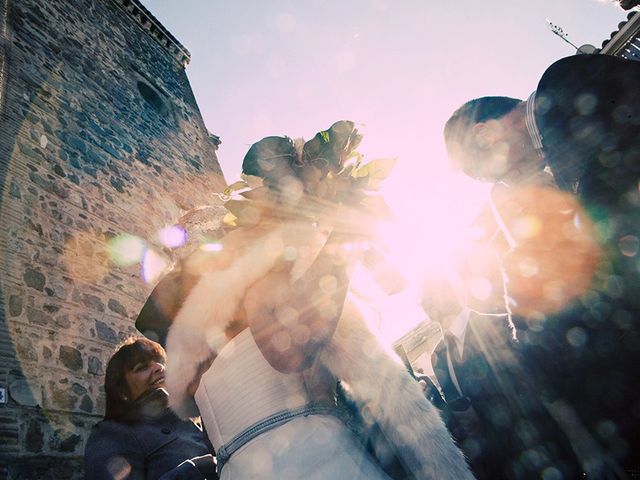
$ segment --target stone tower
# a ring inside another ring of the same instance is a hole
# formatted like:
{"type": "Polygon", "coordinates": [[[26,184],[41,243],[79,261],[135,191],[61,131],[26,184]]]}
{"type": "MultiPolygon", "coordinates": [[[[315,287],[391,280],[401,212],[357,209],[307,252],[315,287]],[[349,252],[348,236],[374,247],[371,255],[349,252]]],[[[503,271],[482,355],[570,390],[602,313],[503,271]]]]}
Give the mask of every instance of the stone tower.
{"type": "Polygon", "coordinates": [[[81,478],[84,445],[91,426],[101,418],[105,404],[102,386],[105,365],[116,344],[134,331],[133,323],[160,270],[170,259],[158,233],[191,208],[212,202],[225,185],[216,157],[218,139],[206,130],[185,73],[189,52],[136,0],[0,0],[0,343],[0,478],[81,478]]]}

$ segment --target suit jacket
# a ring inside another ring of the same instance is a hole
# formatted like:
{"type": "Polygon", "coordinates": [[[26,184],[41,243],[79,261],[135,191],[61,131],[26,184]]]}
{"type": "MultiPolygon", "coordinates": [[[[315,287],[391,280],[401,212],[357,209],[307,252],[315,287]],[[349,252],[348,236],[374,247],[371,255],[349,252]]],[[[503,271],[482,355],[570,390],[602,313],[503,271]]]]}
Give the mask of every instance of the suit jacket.
{"type": "MultiPolygon", "coordinates": [[[[540,479],[544,470],[552,468],[558,470],[564,478],[580,478],[581,470],[567,437],[548,411],[545,403],[550,390],[541,371],[552,367],[553,359],[545,359],[545,365],[535,364],[528,358],[523,339],[515,341],[506,320],[494,317],[472,315],[466,333],[462,359],[456,358],[457,352],[452,353],[453,364],[462,392],[470,401],[471,407],[465,411],[445,410],[445,416],[453,434],[470,462],[473,471],[478,479],[540,479]]],[[[438,374],[441,367],[439,359],[435,359],[434,368],[438,374]]]]}
{"type": "Polygon", "coordinates": [[[640,317],[637,308],[624,298],[620,277],[613,275],[604,275],[618,279],[612,281],[611,292],[593,290],[570,308],[560,313],[548,316],[538,331],[530,332],[528,341],[535,346],[535,352],[529,352],[529,358],[538,358],[541,364],[547,358],[554,358],[553,375],[547,375],[550,398],[565,404],[586,435],[593,439],[611,464],[615,464],[630,474],[640,475],[640,376],[637,371],[640,360],[640,331],[637,324],[640,317]]]}
{"type": "Polygon", "coordinates": [[[588,293],[568,309],[545,319],[544,329],[532,333],[531,337],[539,344],[544,355],[556,358],[558,363],[554,380],[554,395],[569,405],[580,421],[614,459],[622,463],[627,470],[640,473],[640,383],[636,365],[640,364],[640,276],[638,242],[640,227],[640,195],[637,190],[640,177],[640,63],[606,55],[582,55],[561,59],[546,70],[536,90],[535,116],[543,141],[544,154],[559,185],[566,189],[575,189],[595,224],[605,256],[588,293]]]}

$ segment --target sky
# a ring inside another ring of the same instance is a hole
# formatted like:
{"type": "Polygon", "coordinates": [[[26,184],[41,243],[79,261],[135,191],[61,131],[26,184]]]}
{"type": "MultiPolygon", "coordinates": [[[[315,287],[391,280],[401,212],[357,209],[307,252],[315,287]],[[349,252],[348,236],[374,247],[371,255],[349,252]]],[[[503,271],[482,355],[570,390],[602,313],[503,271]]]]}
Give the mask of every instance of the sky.
{"type": "Polygon", "coordinates": [[[561,26],[574,44],[600,44],[627,14],[609,0],[456,0],[284,0],[223,2],[216,0],[142,0],[146,7],[193,53],[186,71],[208,129],[223,139],[218,156],[228,182],[238,178],[242,158],[250,145],[266,135],[312,136],[335,121],[346,117],[366,126],[364,148],[374,156],[399,156],[404,163],[436,164],[443,161],[442,126],[452,111],[467,99],[489,94],[528,97],[545,68],[557,59],[574,53],[574,49],[550,31],[545,18],[561,26]]]}
{"type": "Polygon", "coordinates": [[[449,171],[441,131],[449,115],[466,100],[485,95],[506,95],[524,99],[533,91],[545,68],[558,59],[576,53],[573,47],[552,33],[545,19],[561,26],[572,43],[600,45],[628,14],[610,0],[273,0],[268,1],[170,0],[143,0],[144,4],[193,55],[187,73],[207,128],[223,140],[217,155],[228,183],[239,179],[242,159],[251,144],[270,134],[309,138],[339,119],[351,119],[359,125],[365,136],[360,149],[366,158],[398,157],[396,168],[382,191],[399,221],[386,232],[395,260],[409,270],[418,251],[423,259],[420,269],[435,268],[442,251],[450,247],[478,208],[488,189],[449,171]]]}

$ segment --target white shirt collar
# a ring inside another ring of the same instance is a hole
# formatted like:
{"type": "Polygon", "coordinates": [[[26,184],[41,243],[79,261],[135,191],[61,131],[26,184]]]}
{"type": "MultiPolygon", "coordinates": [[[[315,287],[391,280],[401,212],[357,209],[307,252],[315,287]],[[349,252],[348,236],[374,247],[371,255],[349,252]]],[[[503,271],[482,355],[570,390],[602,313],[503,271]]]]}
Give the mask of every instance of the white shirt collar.
{"type": "Polygon", "coordinates": [[[459,314],[454,318],[449,327],[448,332],[454,337],[456,346],[461,358],[462,358],[463,353],[465,336],[469,321],[470,315],[470,310],[467,308],[463,308],[459,314]]]}
{"type": "Polygon", "coordinates": [[[534,91],[529,97],[526,102],[525,124],[526,124],[527,131],[530,137],[534,147],[540,156],[544,158],[542,136],[537,125],[535,117],[535,100],[536,92],[534,91]]]}

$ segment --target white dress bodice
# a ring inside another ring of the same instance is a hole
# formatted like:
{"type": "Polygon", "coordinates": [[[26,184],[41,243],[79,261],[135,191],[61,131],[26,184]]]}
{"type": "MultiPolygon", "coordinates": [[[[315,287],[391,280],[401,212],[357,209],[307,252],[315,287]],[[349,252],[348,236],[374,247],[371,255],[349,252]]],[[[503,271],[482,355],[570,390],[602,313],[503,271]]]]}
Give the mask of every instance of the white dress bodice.
{"type": "Polygon", "coordinates": [[[294,409],[307,405],[310,401],[301,374],[284,374],[274,369],[264,358],[258,348],[249,329],[245,329],[228,343],[216,358],[211,366],[202,376],[195,398],[212,443],[215,449],[227,443],[238,434],[261,420],[286,409],[294,409]]]}
{"type": "MultiPolygon", "coordinates": [[[[223,348],[210,367],[202,376],[195,397],[204,424],[212,444],[216,450],[256,423],[284,410],[294,410],[309,404],[313,399],[307,388],[302,373],[285,374],[274,369],[266,360],[257,346],[249,329],[245,329],[223,348]]],[[[373,459],[366,453],[358,439],[334,415],[314,414],[296,417],[251,440],[232,455],[222,470],[221,479],[306,479],[388,479],[373,459]]]]}

